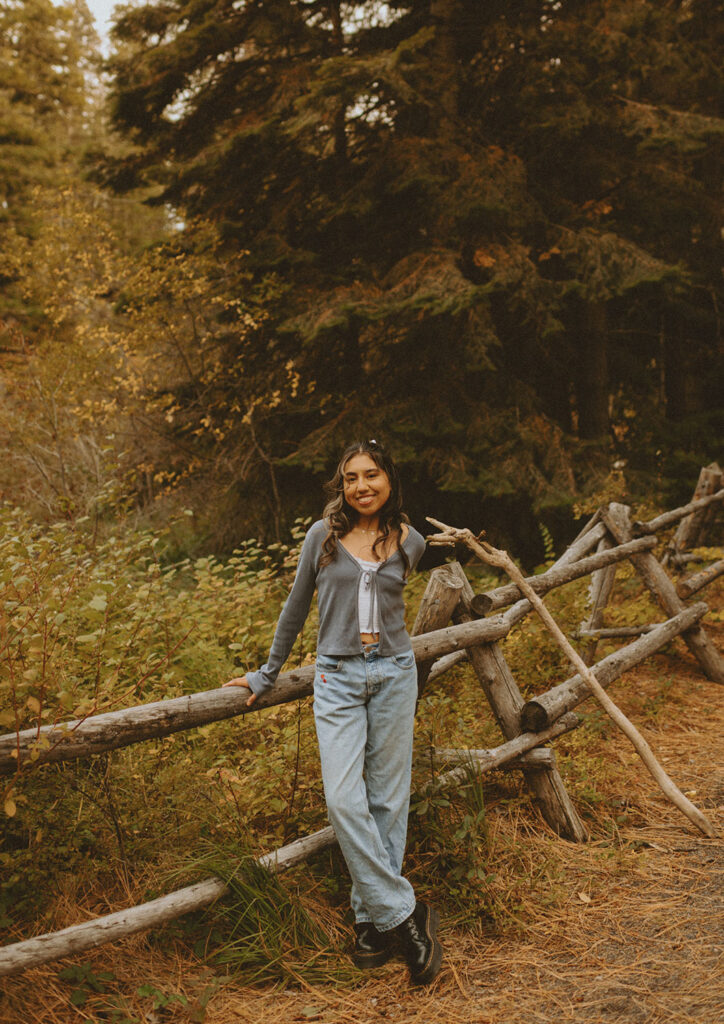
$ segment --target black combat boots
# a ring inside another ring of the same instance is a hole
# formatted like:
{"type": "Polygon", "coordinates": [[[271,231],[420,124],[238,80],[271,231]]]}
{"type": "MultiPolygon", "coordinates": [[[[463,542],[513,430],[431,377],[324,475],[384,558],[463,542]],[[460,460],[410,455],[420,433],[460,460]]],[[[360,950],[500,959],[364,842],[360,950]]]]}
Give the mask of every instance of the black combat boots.
{"type": "Polygon", "coordinates": [[[381,966],[392,957],[391,932],[379,932],[372,922],[363,922],[354,924],[355,942],[352,954],[352,961],[358,968],[365,969],[381,966]]]}
{"type": "Polygon", "coordinates": [[[415,984],[425,985],[433,981],[440,969],[442,956],[442,947],[436,936],[439,920],[438,912],[433,908],[428,907],[425,903],[418,901],[412,914],[394,930],[410,972],[411,981],[415,984]]]}

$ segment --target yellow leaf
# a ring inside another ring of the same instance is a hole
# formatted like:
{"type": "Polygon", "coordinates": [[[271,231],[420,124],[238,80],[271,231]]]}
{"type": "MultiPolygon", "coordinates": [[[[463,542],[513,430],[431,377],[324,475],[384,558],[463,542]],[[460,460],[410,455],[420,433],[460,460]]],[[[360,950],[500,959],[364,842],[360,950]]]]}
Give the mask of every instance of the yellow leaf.
{"type": "Polygon", "coordinates": [[[31,696],[27,698],[26,704],[28,708],[32,711],[37,714],[40,712],[41,708],[40,702],[35,696],[31,696]]]}
{"type": "Polygon", "coordinates": [[[16,812],[16,805],[14,801],[10,796],[5,799],[4,808],[5,812],[8,817],[13,817],[16,812]]]}

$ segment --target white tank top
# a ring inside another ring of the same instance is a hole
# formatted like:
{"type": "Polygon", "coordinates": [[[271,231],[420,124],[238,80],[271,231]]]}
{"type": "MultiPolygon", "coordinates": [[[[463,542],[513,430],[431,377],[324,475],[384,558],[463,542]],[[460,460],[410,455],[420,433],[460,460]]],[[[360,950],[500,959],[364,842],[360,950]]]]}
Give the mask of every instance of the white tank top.
{"type": "Polygon", "coordinates": [[[364,633],[375,634],[380,632],[379,617],[379,607],[376,597],[376,591],[374,575],[381,563],[363,560],[354,556],[356,560],[363,570],[360,577],[358,593],[358,607],[360,631],[364,633]]]}

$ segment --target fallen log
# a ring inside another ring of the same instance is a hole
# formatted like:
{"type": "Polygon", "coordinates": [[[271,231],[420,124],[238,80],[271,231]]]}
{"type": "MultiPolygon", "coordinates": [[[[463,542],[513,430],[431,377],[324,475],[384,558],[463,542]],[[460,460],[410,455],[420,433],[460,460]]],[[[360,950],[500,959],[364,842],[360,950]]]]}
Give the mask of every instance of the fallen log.
{"type": "Polygon", "coordinates": [[[527,753],[576,728],[582,723],[582,719],[574,712],[562,716],[551,726],[539,732],[524,732],[495,748],[484,749],[434,748],[433,752],[435,759],[467,763],[472,759],[480,772],[487,772],[503,766],[509,762],[518,760],[520,756],[527,753]]]}
{"type": "MultiPolygon", "coordinates": [[[[593,673],[570,643],[540,598],[526,581],[519,569],[506,552],[495,548],[486,542],[480,543],[470,530],[455,529],[431,518],[427,517],[442,532],[427,540],[436,543],[464,542],[478,557],[490,564],[504,569],[529,600],[558,645],[585,680],[592,693],[611,719],[629,740],[664,795],[693,823],[706,835],[712,838],[717,836],[715,829],[706,817],[679,789],[661,766],[647,742],[633,724],[610,698],[593,673]]],[[[604,512],[604,520],[611,530],[609,505],[609,517],[604,512]]]]}
{"type": "MultiPolygon", "coordinates": [[[[296,700],[312,694],[314,666],[310,665],[280,674],[273,690],[257,699],[251,707],[246,706],[247,693],[234,687],[215,689],[111,712],[75,721],[25,730],[0,736],[0,774],[10,774],[20,766],[72,760],[170,734],[296,700]]],[[[502,638],[508,631],[508,625],[499,616],[451,626],[411,638],[416,660],[430,662],[445,654],[502,638]]]]}
{"type": "Polygon", "coordinates": [[[679,582],[676,586],[676,592],[680,598],[686,599],[696,593],[724,573],[724,558],[709,566],[705,569],[679,582]]]}
{"type": "MultiPolygon", "coordinates": [[[[187,913],[205,908],[214,902],[226,892],[227,886],[221,879],[210,878],[144,904],[0,948],[0,977],[15,974],[46,962],[63,958],[171,921],[187,913]]],[[[275,852],[258,858],[257,863],[274,874],[285,870],[336,842],[334,830],[329,826],[311,835],[291,843],[275,852]]]]}
{"type": "Polygon", "coordinates": [[[675,570],[680,571],[684,569],[690,564],[696,564],[710,561],[705,555],[688,552],[671,552],[670,549],[667,553],[667,565],[671,565],[675,570]]]}
{"type": "MultiPolygon", "coordinates": [[[[537,576],[527,577],[526,581],[536,593],[543,594],[552,589],[614,564],[642,551],[648,551],[656,546],[656,539],[652,537],[643,537],[628,543],[605,549],[597,553],[578,560],[557,565],[537,576]]],[[[483,615],[500,609],[520,599],[522,595],[519,587],[514,582],[487,592],[475,595],[471,602],[472,609],[476,614],[483,615]]]]}
{"type": "MultiPolygon", "coordinates": [[[[637,640],[602,659],[591,670],[601,686],[608,686],[623,674],[643,661],[691,626],[706,614],[708,607],[704,602],[698,602],[672,618],[654,627],[637,640]]],[[[521,712],[521,724],[525,730],[537,731],[550,727],[561,715],[570,711],[591,696],[590,689],[581,674],[577,673],[567,680],[525,703],[521,712]]]]}
{"type": "MultiPolygon", "coordinates": [[[[543,747],[531,750],[497,766],[502,770],[513,770],[526,767],[552,767],[554,760],[552,748],[543,747]]],[[[476,762],[489,752],[484,750],[457,748],[434,748],[432,752],[434,759],[446,763],[452,763],[477,768],[476,762]]]]}

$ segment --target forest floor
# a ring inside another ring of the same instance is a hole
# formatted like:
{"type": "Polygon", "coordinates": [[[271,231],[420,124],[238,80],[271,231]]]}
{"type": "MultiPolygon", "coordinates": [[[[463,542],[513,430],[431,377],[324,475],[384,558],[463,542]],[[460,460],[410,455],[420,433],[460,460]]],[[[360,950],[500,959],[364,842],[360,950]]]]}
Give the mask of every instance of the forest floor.
{"type": "MultiPolygon", "coordinates": [[[[477,933],[443,922],[440,934],[446,950],[442,973],[429,990],[410,989],[403,965],[397,960],[368,975],[347,973],[337,986],[243,987],[231,979],[217,986],[209,969],[180,942],[163,949],[142,934],[84,956],[98,979],[105,970],[113,980],[99,987],[123,997],[122,1010],[92,991],[83,1008],[70,1005],[68,984],[57,979],[63,964],[46,964],[0,986],[1,1024],[71,1024],[106,1021],[122,1024],[281,1024],[309,1021],[372,1024],[383,1021],[506,1024],[625,1022],[631,1024],[717,1024],[724,1021],[724,843],[705,838],[664,799],[627,742],[611,731],[603,744],[609,768],[614,767],[623,813],[614,828],[614,842],[598,838],[579,846],[554,837],[531,809],[529,822],[505,825],[521,831],[514,841],[527,844],[531,865],[556,859],[560,871],[547,899],[521,908],[521,927],[497,934],[484,928],[477,933]],[[187,1005],[163,992],[183,994],[187,1005]]],[[[724,835],[724,705],[721,688],[705,680],[685,646],[679,640],[667,652],[631,672],[611,690],[621,707],[630,713],[673,778],[724,835]],[[671,683],[662,702],[662,669],[671,683]]],[[[714,620],[705,628],[721,650],[724,645],[724,623],[714,620]]],[[[78,906],[65,923],[89,917],[78,906]]]]}

